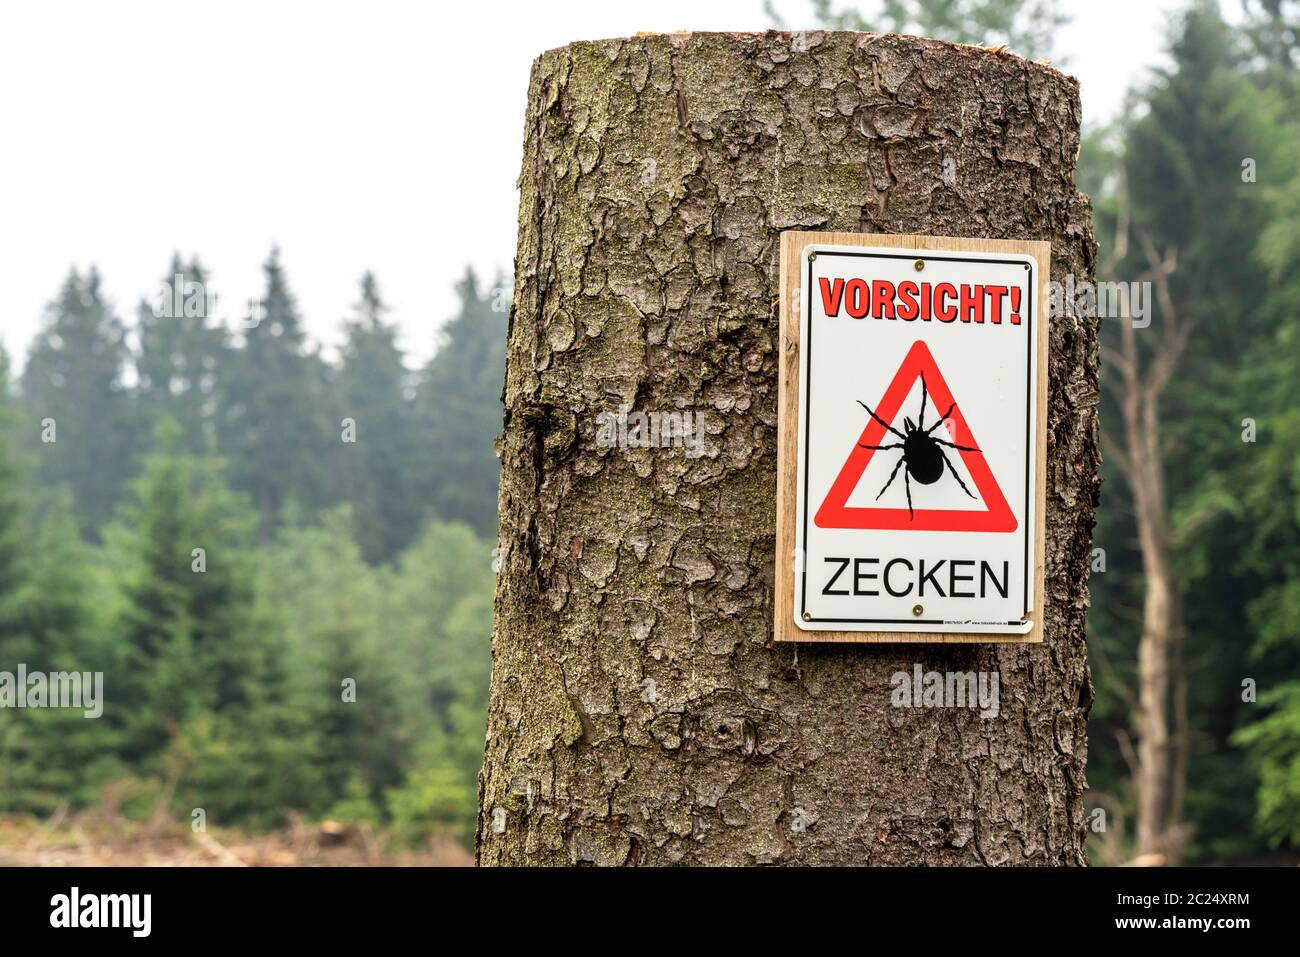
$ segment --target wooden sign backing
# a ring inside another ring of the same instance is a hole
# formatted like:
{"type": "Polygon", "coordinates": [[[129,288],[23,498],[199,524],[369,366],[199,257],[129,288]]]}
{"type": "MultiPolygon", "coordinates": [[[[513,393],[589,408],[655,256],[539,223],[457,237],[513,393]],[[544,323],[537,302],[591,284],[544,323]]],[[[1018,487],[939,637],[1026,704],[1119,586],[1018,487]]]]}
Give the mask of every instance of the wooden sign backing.
{"type": "Polygon", "coordinates": [[[780,353],[776,560],[775,640],[784,642],[917,643],[1034,643],[1043,641],[1045,522],[1046,500],[1046,422],[1048,379],[1048,284],[1050,272],[1050,243],[1040,242],[923,236],[826,232],[786,231],[781,236],[780,267],[780,353]],[[1032,553],[1028,566],[1032,571],[1033,604],[1027,634],[996,634],[988,633],[806,630],[797,626],[793,618],[796,607],[797,480],[799,447],[800,357],[801,317],[798,295],[807,245],[822,244],[924,251],[1022,254],[1037,260],[1037,375],[1035,400],[1038,411],[1033,439],[1036,444],[1036,472],[1032,553]]]}

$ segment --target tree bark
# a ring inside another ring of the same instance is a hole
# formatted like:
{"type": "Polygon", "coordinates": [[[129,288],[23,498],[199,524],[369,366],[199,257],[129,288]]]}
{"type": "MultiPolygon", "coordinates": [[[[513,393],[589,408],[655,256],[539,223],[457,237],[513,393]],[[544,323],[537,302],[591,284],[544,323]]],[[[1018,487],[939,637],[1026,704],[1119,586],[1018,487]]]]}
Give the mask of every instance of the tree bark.
{"type": "Polygon", "coordinates": [[[1051,323],[1045,639],[1043,646],[776,646],[771,642],[774,566],[779,231],[792,228],[1050,240],[1053,278],[1092,279],[1095,255],[1087,200],[1073,186],[1081,105],[1074,79],[1008,54],[926,40],[863,33],[672,34],[570,44],[536,60],[530,82],[501,454],[501,550],[485,762],[480,779],[480,864],[1084,864],[1086,716],[1091,700],[1084,634],[1093,510],[1097,493],[1097,319],[1064,316],[1051,323]],[[938,671],[998,670],[1002,713],[992,720],[964,710],[891,708],[891,676],[916,664],[938,671]],[[597,440],[598,416],[620,410],[703,412],[706,434],[701,457],[679,448],[605,448],[597,440]]]}

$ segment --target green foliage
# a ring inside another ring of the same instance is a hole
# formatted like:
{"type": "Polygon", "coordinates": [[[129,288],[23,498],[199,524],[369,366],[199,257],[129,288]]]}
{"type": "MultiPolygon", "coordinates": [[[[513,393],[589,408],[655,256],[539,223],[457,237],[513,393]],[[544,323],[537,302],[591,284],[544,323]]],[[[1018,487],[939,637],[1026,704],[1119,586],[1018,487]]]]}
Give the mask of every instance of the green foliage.
{"type": "Polygon", "coordinates": [[[439,797],[440,818],[402,823],[402,836],[414,840],[440,830],[466,835],[471,831],[485,717],[493,584],[490,546],[464,526],[431,522],[392,568],[367,566],[354,539],[354,514],[347,506],[323,513],[321,525],[286,531],[280,542],[265,553],[258,578],[261,601],[288,642],[288,665],[295,703],[322,744],[314,763],[326,800],[315,806],[343,819],[372,821],[378,807],[410,814],[434,780],[459,790],[452,798],[439,797]]]}
{"type": "MultiPolygon", "coordinates": [[[[429,436],[422,473],[428,478],[423,490],[436,513],[448,520],[466,522],[482,535],[495,535],[499,468],[495,455],[494,443],[502,424],[501,394],[505,362],[506,311],[493,308],[501,296],[480,292],[475,274],[469,270],[457,289],[461,299],[460,313],[443,328],[441,346],[421,374],[415,399],[420,432],[429,436]]],[[[503,290],[505,282],[498,276],[495,288],[503,290]]]]}
{"type": "Polygon", "coordinates": [[[412,466],[418,458],[414,412],[407,394],[410,377],[397,341],[397,328],[383,318],[389,309],[382,302],[374,276],[368,272],[361,280],[361,298],[354,317],[345,324],[347,338],[342,351],[335,392],[341,414],[355,424],[355,443],[339,443],[340,473],[344,478],[343,498],[354,506],[356,533],[366,559],[372,563],[393,558],[417,532],[422,511],[412,466]]]}
{"type": "Polygon", "coordinates": [[[408,704],[406,719],[416,743],[413,767],[402,786],[387,792],[387,804],[400,837],[413,842],[441,831],[467,841],[472,835],[475,816],[478,770],[481,765],[491,657],[489,640],[494,590],[490,546],[463,525],[431,524],[406,553],[390,579],[391,618],[388,626],[406,685],[399,699],[408,704]]]}
{"type": "MultiPolygon", "coordinates": [[[[1267,272],[1261,311],[1266,329],[1249,348],[1245,373],[1232,395],[1238,416],[1250,416],[1259,430],[1254,444],[1243,444],[1218,481],[1232,491],[1240,505],[1241,571],[1252,580],[1246,611],[1254,637],[1247,674],[1256,674],[1261,690],[1259,703],[1241,709],[1257,719],[1236,735],[1233,742],[1248,750],[1259,775],[1257,820],[1261,832],[1271,845],[1300,849],[1300,682],[1277,680],[1300,673],[1300,410],[1296,402],[1296,384],[1300,379],[1300,241],[1295,225],[1300,216],[1300,171],[1293,169],[1279,182],[1263,186],[1262,193],[1276,204],[1277,212],[1260,233],[1256,251],[1267,272]]],[[[1294,116],[1282,129],[1291,145],[1291,157],[1300,149],[1300,125],[1294,116]]],[[[1297,75],[1292,63],[1290,82],[1297,75]]]]}
{"type": "Polygon", "coordinates": [[[413,844],[423,842],[435,835],[447,835],[467,844],[472,841],[476,810],[476,792],[473,779],[468,780],[436,747],[413,769],[403,787],[390,790],[387,797],[388,808],[398,840],[413,844]]]}
{"type": "Polygon", "coordinates": [[[133,497],[106,532],[105,550],[119,604],[111,628],[111,697],[102,722],[119,740],[114,754],[138,775],[176,790],[184,810],[199,805],[215,815],[262,824],[272,823],[285,807],[300,806],[315,785],[311,743],[301,740],[308,726],[286,703],[279,674],[284,651],[277,635],[265,628],[254,612],[252,540],[256,519],[248,505],[226,487],[220,463],[179,452],[182,436],[174,420],[164,419],[157,430],[158,450],[144,458],[142,475],[132,483],[133,497]]]}
{"type": "Polygon", "coordinates": [[[166,416],[179,423],[182,447],[195,455],[216,451],[218,398],[222,375],[228,371],[229,347],[228,334],[212,314],[217,305],[206,272],[195,259],[186,265],[177,254],[152,300],[142,301],[137,310],[138,352],[134,360],[138,378],[134,390],[145,422],[150,429],[166,416]]]}
{"type": "Polygon", "coordinates": [[[69,486],[83,532],[92,538],[105,523],[122,494],[125,480],[133,471],[140,438],[132,398],[122,378],[129,355],[123,326],[104,299],[99,273],[92,269],[84,276],[71,269],[56,298],[48,305],[44,325],[33,341],[22,377],[23,408],[21,432],[27,448],[37,451],[41,484],[69,486]],[[53,441],[41,441],[41,432],[48,432],[53,441]]]}
{"type": "Polygon", "coordinates": [[[327,501],[330,477],[321,464],[338,440],[332,424],[338,421],[327,389],[325,365],[317,352],[308,351],[294,295],[290,289],[276,249],[263,266],[267,282],[265,296],[251,308],[244,320],[244,345],[232,356],[227,373],[221,377],[220,448],[231,464],[234,487],[249,494],[261,517],[261,542],[266,543],[279,523],[282,510],[293,502],[309,515],[327,501]]]}
{"type": "Polygon", "coordinates": [[[207,708],[243,707],[249,700],[245,684],[257,674],[258,652],[252,632],[249,552],[254,521],[248,506],[229,492],[217,463],[195,459],[177,451],[181,432],[173,420],[165,420],[157,430],[160,451],[145,457],[142,475],[133,483],[134,501],[126,504],[106,535],[125,604],[118,625],[119,646],[124,656],[124,692],[137,704],[127,719],[130,757],[137,760],[153,756],[193,715],[207,708]]]}
{"type": "Polygon", "coordinates": [[[326,814],[331,819],[349,825],[359,825],[364,824],[375,828],[380,824],[381,814],[370,796],[369,789],[358,773],[347,780],[343,795],[326,814]]]}
{"type": "MultiPolygon", "coordinates": [[[[73,672],[114,674],[118,657],[97,626],[92,606],[100,593],[66,493],[56,492],[29,513],[11,510],[0,521],[0,535],[6,551],[15,532],[21,536],[21,549],[10,561],[0,600],[5,619],[0,627],[0,669],[14,674],[21,663],[30,672],[73,672]]],[[[114,755],[121,736],[103,719],[86,720],[83,710],[30,709],[21,711],[4,709],[0,711],[0,808],[50,814],[61,806],[94,803],[103,784],[125,772],[125,764],[114,755]]],[[[12,472],[0,479],[0,494],[7,494],[12,472]]],[[[100,699],[108,698],[113,692],[106,676],[100,699]]]]}
{"type": "Polygon", "coordinates": [[[354,540],[351,507],[345,506],[323,513],[321,525],[287,530],[279,543],[264,554],[258,577],[261,603],[286,643],[288,673],[296,705],[321,740],[323,748],[315,763],[327,795],[343,795],[351,781],[358,777],[370,798],[380,799],[384,788],[395,785],[407,760],[408,746],[398,708],[398,674],[389,636],[381,625],[383,596],[377,571],[366,564],[354,540]]]}
{"type": "MultiPolygon", "coordinates": [[[[1133,242],[1111,278],[1141,280],[1148,266],[1145,242],[1160,253],[1175,249],[1178,267],[1170,279],[1172,299],[1194,330],[1160,409],[1173,561],[1184,604],[1190,743],[1186,814],[1193,831],[1191,861],[1258,855],[1263,835],[1276,840],[1278,816],[1261,809],[1295,807],[1281,798],[1288,775],[1277,761],[1288,726],[1285,717],[1269,718],[1268,732],[1241,732],[1263,709],[1241,701],[1240,680],[1250,675],[1295,675],[1300,655],[1291,589],[1300,578],[1297,420],[1292,409],[1300,331],[1295,288],[1288,291],[1284,277],[1295,274],[1295,214],[1278,176],[1300,147],[1296,125],[1288,119],[1284,82],[1253,53],[1249,36],[1225,23],[1212,3],[1191,3],[1178,22],[1168,65],[1136,99],[1128,117],[1084,140],[1079,182],[1092,192],[1101,257],[1112,257],[1120,184],[1126,187],[1133,242]],[[1266,829],[1257,835],[1240,825],[1257,801],[1266,829]],[[1258,441],[1242,442],[1247,417],[1258,425],[1258,441]],[[1245,158],[1255,161],[1258,182],[1242,175],[1245,158]]],[[[1128,796],[1128,767],[1118,746],[1136,706],[1136,652],[1144,585],[1122,473],[1107,462],[1095,541],[1107,549],[1107,572],[1094,576],[1089,641],[1098,693],[1091,720],[1089,784],[1102,792],[1128,796]]],[[[1168,318],[1161,306],[1134,339],[1144,357],[1159,343],[1168,318]]],[[[1119,410],[1108,374],[1103,376],[1102,428],[1118,435],[1119,410]]],[[[1114,345],[1119,322],[1103,321],[1103,344],[1114,345]]]]}
{"type": "Polygon", "coordinates": [[[104,676],[104,714],[96,720],[65,709],[0,710],[0,810],[50,813],[102,803],[136,818],[188,820],[192,808],[203,808],[212,824],[275,827],[287,810],[394,830],[402,840],[471,835],[486,708],[497,475],[492,439],[499,425],[505,323],[469,274],[459,288],[463,306],[444,331],[440,352],[418,376],[409,371],[374,278],[367,273],[335,367],[309,346],[277,252],[266,265],[267,291],[243,321],[243,345],[234,344],[211,313],[214,300],[202,267],[175,256],[161,288],[137,309],[137,352],[103,299],[97,274],[71,274],[53,303],[14,397],[7,356],[0,352],[0,669],[100,671],[104,676]],[[56,443],[38,442],[40,418],[57,418],[56,443]],[[355,442],[340,441],[345,418],[355,424],[355,442]]]}
{"type": "Polygon", "coordinates": [[[325,744],[299,707],[273,694],[273,688],[259,689],[248,705],[237,709],[197,712],[181,728],[155,766],[155,780],[176,779],[178,784],[172,810],[175,819],[185,820],[192,808],[203,807],[211,823],[269,828],[283,823],[283,814],[290,809],[319,814],[330,797],[316,763],[325,744]]]}
{"type": "Polygon", "coordinates": [[[1260,66],[1260,75],[1265,85],[1281,89],[1287,96],[1294,98],[1300,89],[1296,82],[1300,74],[1300,4],[1292,0],[1243,0],[1242,5],[1246,15],[1241,29],[1249,44],[1250,49],[1260,66]]]}
{"type": "Polygon", "coordinates": [[[1272,846],[1300,847],[1300,682],[1290,681],[1260,696],[1259,705],[1272,710],[1266,715],[1234,734],[1233,743],[1249,750],[1261,766],[1258,800],[1257,823],[1272,846]]]}

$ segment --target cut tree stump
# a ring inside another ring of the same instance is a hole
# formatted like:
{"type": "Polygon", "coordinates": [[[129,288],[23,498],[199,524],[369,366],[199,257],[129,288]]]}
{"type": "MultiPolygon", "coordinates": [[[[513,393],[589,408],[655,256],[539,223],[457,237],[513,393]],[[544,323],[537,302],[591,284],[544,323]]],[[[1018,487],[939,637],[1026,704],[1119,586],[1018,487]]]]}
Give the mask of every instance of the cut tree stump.
{"type": "Polygon", "coordinates": [[[764,34],[671,34],[570,44],[534,62],[528,98],[514,301],[509,336],[500,506],[502,561],[497,591],[490,708],[480,794],[478,857],[480,864],[1084,864],[1086,717],[1092,698],[1084,645],[1091,530],[1098,487],[1096,319],[1054,317],[1050,334],[1045,641],[1041,646],[779,646],[772,643],[778,341],[776,309],[780,231],[794,228],[1051,241],[1053,279],[1092,280],[1095,256],[1088,201],[1073,185],[1081,111],[1076,80],[1008,53],[895,35],[772,32],[764,34]],[[892,707],[891,676],[918,663],[927,671],[998,671],[1001,696],[998,718],[963,709],[892,707]],[[600,418],[620,411],[702,413],[705,433],[701,456],[682,448],[617,448],[599,440],[600,418]]]}

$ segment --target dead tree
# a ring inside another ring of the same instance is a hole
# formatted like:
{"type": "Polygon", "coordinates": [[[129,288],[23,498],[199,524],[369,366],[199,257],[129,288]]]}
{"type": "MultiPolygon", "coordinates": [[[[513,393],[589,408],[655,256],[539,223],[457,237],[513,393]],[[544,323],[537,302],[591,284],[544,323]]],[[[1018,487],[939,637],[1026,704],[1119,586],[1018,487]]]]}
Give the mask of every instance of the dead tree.
{"type": "MultiPolygon", "coordinates": [[[[1155,301],[1147,303],[1148,313],[1158,312],[1160,323],[1148,332],[1149,322],[1139,326],[1125,300],[1117,318],[1117,343],[1102,346],[1102,359],[1112,375],[1119,414],[1118,437],[1103,435],[1104,452],[1121,473],[1131,497],[1144,589],[1137,657],[1137,693],[1131,701],[1137,745],[1121,740],[1135,795],[1135,856],[1142,863],[1179,863],[1187,837],[1182,819],[1188,752],[1187,681],[1184,658],[1183,599],[1171,560],[1173,548],[1206,517],[1202,512],[1185,517],[1180,525],[1171,520],[1164,462],[1166,449],[1161,427],[1161,403],[1185,352],[1193,327],[1192,319],[1176,306],[1169,279],[1177,269],[1177,250],[1158,250],[1146,234],[1137,232],[1145,267],[1137,281],[1151,283],[1155,301]]],[[[1131,225],[1125,186],[1121,185],[1114,247],[1100,271],[1108,279],[1129,256],[1131,225]]]]}

